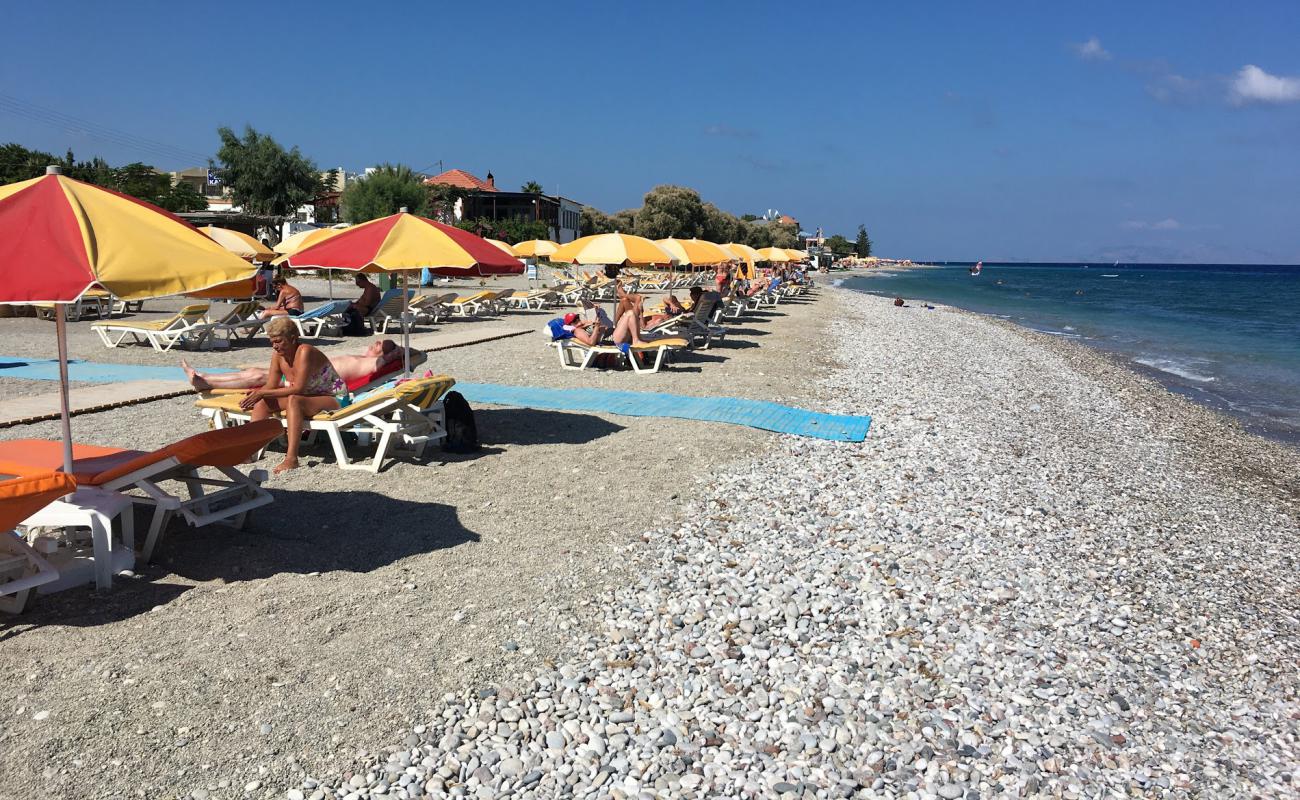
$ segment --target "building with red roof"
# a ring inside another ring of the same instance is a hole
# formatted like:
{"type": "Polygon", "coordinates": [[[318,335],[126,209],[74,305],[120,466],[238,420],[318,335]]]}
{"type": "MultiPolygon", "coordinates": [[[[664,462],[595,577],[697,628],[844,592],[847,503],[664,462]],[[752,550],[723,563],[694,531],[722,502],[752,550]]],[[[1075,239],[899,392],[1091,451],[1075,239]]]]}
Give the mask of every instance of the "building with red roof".
{"type": "Polygon", "coordinates": [[[464,196],[456,201],[453,221],[485,219],[495,221],[505,220],[538,221],[545,223],[548,229],[548,238],[559,243],[566,243],[580,236],[581,204],[568,198],[547,195],[540,193],[503,191],[496,186],[494,176],[490,171],[484,180],[464,170],[453,168],[424,180],[427,185],[447,185],[465,191],[464,196]]]}

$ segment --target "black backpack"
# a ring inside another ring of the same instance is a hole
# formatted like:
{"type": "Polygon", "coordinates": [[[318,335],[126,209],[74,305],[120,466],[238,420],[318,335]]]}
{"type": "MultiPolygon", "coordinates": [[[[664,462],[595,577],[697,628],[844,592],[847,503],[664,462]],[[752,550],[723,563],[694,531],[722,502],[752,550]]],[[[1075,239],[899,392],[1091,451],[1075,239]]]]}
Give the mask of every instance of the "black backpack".
{"type": "Polygon", "coordinates": [[[443,443],[443,449],[449,452],[462,454],[477,452],[480,448],[475,420],[471,407],[461,394],[453,391],[447,394],[443,403],[447,435],[443,443]]]}
{"type": "Polygon", "coordinates": [[[365,336],[367,333],[364,319],[359,311],[354,306],[350,306],[343,312],[342,317],[344,323],[340,331],[341,335],[346,336],[365,336]]]}

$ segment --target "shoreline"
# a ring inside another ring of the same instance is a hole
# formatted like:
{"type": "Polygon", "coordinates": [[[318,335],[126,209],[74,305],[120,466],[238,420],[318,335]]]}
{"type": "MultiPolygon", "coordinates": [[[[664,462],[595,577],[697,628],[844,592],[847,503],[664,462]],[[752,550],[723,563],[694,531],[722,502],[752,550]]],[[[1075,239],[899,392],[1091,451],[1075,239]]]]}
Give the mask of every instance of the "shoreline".
{"type": "MultiPolygon", "coordinates": [[[[1039,336],[1044,344],[1077,346],[1137,376],[1153,382],[1166,392],[1212,414],[1221,422],[1232,422],[1244,433],[1287,448],[1300,450],[1300,430],[1275,428],[1246,413],[1215,406],[1208,401],[1200,402],[1187,386],[1178,383],[1162,369],[1140,362],[1130,354],[1087,343],[1087,341],[1045,332],[997,314],[966,309],[933,301],[925,301],[935,307],[978,316],[987,320],[1039,336]]],[[[885,294],[874,294],[869,291],[836,286],[851,291],[856,291],[883,298],[885,294]]],[[[847,277],[870,277],[859,273],[847,277]]]]}

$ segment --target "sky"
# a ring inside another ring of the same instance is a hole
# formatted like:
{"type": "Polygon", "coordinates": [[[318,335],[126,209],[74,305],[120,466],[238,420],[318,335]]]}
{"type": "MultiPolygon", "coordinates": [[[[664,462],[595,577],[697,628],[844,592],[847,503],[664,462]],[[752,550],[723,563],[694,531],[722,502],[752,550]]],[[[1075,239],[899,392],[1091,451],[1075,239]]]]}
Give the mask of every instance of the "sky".
{"type": "Polygon", "coordinates": [[[638,205],[655,184],[684,184],[731,213],[788,212],[807,229],[852,236],[865,223],[879,254],[923,260],[1160,261],[1300,264],[1300,2],[897,3],[635,2],[495,3],[112,3],[47,1],[6,5],[7,46],[0,53],[0,142],[173,169],[202,165],[217,147],[216,127],[250,125],[328,167],[355,171],[386,161],[429,172],[457,166],[511,189],[528,181],[609,212],[638,205]]]}

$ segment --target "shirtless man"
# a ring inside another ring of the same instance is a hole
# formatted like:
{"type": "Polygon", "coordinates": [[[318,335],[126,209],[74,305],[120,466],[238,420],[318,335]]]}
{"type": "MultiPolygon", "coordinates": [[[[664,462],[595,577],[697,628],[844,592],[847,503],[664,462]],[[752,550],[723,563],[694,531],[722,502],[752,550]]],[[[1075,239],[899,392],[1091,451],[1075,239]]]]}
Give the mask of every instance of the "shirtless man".
{"type": "Polygon", "coordinates": [[[361,296],[350,305],[364,318],[369,316],[375,309],[381,298],[381,291],[365,274],[359,273],[355,276],[355,285],[362,290],[361,296]]]}
{"type": "MultiPolygon", "coordinates": [[[[391,362],[403,360],[402,350],[391,338],[373,341],[362,355],[333,355],[328,357],[338,375],[346,382],[373,374],[391,362]]],[[[239,372],[205,375],[197,372],[183,359],[181,364],[192,386],[199,391],[208,391],[214,389],[251,389],[262,387],[266,382],[268,369],[260,367],[248,367],[239,372]]]]}

